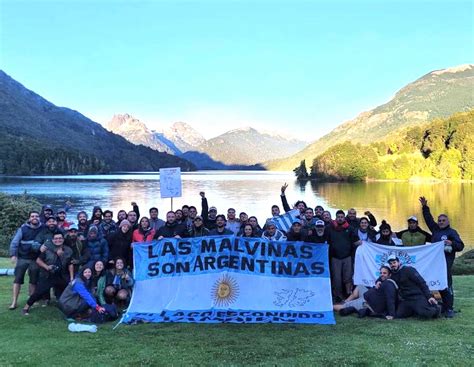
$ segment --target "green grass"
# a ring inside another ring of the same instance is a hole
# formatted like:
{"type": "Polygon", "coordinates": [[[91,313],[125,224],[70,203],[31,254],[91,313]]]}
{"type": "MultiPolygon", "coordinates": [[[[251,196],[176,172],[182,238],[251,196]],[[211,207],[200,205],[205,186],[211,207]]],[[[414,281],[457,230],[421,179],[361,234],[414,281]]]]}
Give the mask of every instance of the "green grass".
{"type": "MultiPolygon", "coordinates": [[[[0,277],[0,365],[233,365],[425,365],[429,364],[461,366],[472,365],[474,325],[474,276],[455,277],[456,308],[462,311],[453,319],[423,321],[414,319],[389,321],[371,318],[360,320],[355,317],[337,317],[337,326],[311,325],[235,325],[173,324],[120,325],[114,332],[112,324],[100,325],[97,333],[70,333],[60,312],[54,307],[34,307],[29,316],[22,316],[19,310],[11,311],[7,309],[10,299],[12,277],[0,277]]],[[[21,306],[25,301],[25,293],[21,292],[21,306]]]]}

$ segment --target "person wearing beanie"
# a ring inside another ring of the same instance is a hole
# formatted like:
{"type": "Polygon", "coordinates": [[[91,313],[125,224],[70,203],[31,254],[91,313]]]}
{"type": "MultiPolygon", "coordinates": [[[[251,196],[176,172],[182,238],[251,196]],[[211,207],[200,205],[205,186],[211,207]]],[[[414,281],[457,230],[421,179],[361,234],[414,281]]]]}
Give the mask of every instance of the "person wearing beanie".
{"type": "Polygon", "coordinates": [[[97,261],[101,261],[105,264],[107,263],[109,256],[109,248],[107,240],[99,237],[99,232],[97,226],[91,225],[88,232],[86,242],[86,247],[90,254],[90,259],[87,265],[90,266],[97,261]]]}
{"type": "Polygon", "coordinates": [[[394,240],[394,235],[391,229],[391,226],[384,220],[382,220],[381,224],[379,227],[379,233],[376,237],[376,243],[389,246],[397,246],[397,244],[394,240]]]}
{"type": "Polygon", "coordinates": [[[204,222],[202,216],[197,215],[193,220],[193,224],[190,230],[189,231],[189,237],[199,237],[208,236],[210,231],[206,228],[204,226],[204,222]]]}

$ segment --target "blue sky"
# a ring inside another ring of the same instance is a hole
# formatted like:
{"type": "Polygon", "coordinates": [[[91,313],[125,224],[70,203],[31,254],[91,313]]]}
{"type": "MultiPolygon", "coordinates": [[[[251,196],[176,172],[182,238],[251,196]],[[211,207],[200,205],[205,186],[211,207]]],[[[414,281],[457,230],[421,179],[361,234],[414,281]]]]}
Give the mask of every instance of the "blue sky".
{"type": "Polygon", "coordinates": [[[156,129],[177,121],[186,121],[209,137],[237,127],[247,126],[287,133],[313,140],[361,112],[386,102],[403,86],[433,70],[473,62],[473,10],[471,1],[203,1],[38,1],[0,0],[0,67],[12,77],[57,105],[70,107],[101,123],[108,122],[114,113],[130,113],[156,129]]]}

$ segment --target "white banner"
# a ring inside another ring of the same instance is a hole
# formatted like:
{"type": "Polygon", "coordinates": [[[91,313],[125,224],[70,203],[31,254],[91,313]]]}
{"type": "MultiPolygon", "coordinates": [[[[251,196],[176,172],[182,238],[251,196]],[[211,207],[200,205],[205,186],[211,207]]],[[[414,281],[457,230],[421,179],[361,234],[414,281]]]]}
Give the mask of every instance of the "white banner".
{"type": "Polygon", "coordinates": [[[304,323],[335,324],[334,320],[328,257],[328,245],[285,241],[269,241],[259,238],[244,238],[232,236],[216,236],[184,239],[168,238],[148,243],[135,243],[133,248],[134,254],[134,273],[135,285],[130,305],[122,319],[123,323],[132,323],[141,321],[152,322],[257,323],[304,323]]]}
{"type": "Polygon", "coordinates": [[[178,167],[174,168],[163,168],[159,170],[160,174],[160,188],[161,198],[165,198],[182,197],[182,192],[181,169],[178,167]]]}
{"type": "Polygon", "coordinates": [[[447,273],[446,262],[444,252],[444,241],[420,246],[406,247],[400,247],[386,246],[368,242],[365,242],[357,248],[355,260],[354,284],[372,287],[379,276],[379,270],[382,265],[387,265],[387,260],[389,256],[393,254],[400,259],[401,264],[408,266],[413,266],[425,280],[430,290],[442,290],[447,288],[447,273]]]}

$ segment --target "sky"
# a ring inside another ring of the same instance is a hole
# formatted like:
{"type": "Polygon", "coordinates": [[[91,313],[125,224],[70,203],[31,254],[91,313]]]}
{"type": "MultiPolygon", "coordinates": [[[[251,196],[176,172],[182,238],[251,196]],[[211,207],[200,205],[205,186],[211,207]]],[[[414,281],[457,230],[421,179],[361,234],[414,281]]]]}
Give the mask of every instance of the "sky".
{"type": "Polygon", "coordinates": [[[209,138],[235,128],[250,126],[263,130],[295,136],[310,141],[322,136],[346,120],[387,101],[403,86],[434,70],[474,62],[472,1],[402,1],[358,0],[348,1],[272,1],[268,0],[234,1],[201,0],[145,1],[79,0],[45,1],[0,0],[0,68],[16,80],[55,104],[71,108],[102,124],[107,123],[115,113],[128,113],[146,123],[150,128],[159,130],[177,121],[185,121],[209,138]]]}

